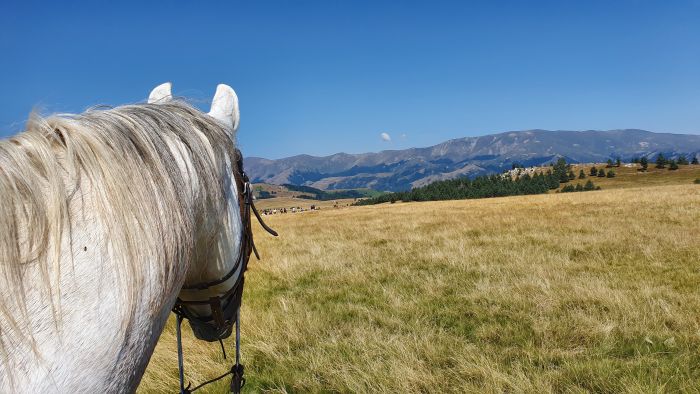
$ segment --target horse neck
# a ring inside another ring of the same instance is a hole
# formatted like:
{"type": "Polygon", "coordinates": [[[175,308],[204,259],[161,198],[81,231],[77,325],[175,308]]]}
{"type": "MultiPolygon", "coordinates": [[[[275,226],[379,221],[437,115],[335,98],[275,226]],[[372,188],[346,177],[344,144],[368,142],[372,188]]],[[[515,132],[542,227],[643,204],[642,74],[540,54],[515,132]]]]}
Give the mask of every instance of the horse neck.
{"type": "MultiPolygon", "coordinates": [[[[147,242],[140,246],[138,267],[142,274],[141,287],[131,305],[125,296],[134,284],[123,272],[124,267],[119,264],[125,258],[110,242],[109,232],[97,213],[99,201],[95,196],[96,190],[87,179],[82,179],[79,190],[69,202],[70,230],[63,233],[57,290],[50,294],[40,286],[26,286],[27,314],[18,314],[16,323],[32,336],[24,337],[8,326],[8,322],[0,321],[0,330],[4,355],[0,353],[0,387],[12,387],[15,392],[133,392],[139,383],[187,273],[186,261],[163,261],[163,256],[149,246],[154,242],[147,242]]],[[[35,264],[27,269],[23,283],[41,283],[44,274],[39,264],[35,264]]],[[[190,177],[187,157],[181,152],[176,154],[183,170],[183,177],[190,177]]],[[[183,197],[194,211],[196,199],[193,193],[183,190],[183,197]]],[[[143,228],[143,237],[166,238],[173,234],[148,234],[153,229],[143,228]]]]}

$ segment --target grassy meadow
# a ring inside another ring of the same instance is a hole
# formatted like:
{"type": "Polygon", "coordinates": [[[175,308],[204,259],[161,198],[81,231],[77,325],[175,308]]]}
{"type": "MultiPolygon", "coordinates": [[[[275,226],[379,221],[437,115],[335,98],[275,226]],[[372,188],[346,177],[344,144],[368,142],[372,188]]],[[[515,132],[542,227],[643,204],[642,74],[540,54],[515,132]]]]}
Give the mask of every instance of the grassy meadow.
{"type": "Polygon", "coordinates": [[[264,199],[258,200],[255,204],[258,210],[269,209],[289,208],[296,207],[301,207],[305,209],[309,209],[313,205],[322,209],[333,209],[337,202],[338,207],[345,207],[351,204],[356,200],[352,199],[347,199],[329,200],[323,201],[289,197],[280,197],[278,198],[264,199]]]}
{"type": "MultiPolygon", "coordinates": [[[[616,176],[612,178],[593,177],[589,176],[589,172],[592,165],[573,165],[572,170],[577,178],[569,182],[574,185],[577,183],[584,184],[588,180],[592,181],[598,186],[605,190],[656,186],[679,184],[692,184],[694,180],[700,178],[700,165],[680,165],[678,170],[669,170],[667,164],[666,168],[660,169],[655,168],[655,164],[649,163],[648,171],[644,172],[638,171],[638,167],[613,167],[616,176]],[[586,176],[586,179],[578,179],[579,172],[582,168],[586,176]]],[[[605,168],[605,164],[600,163],[595,165],[598,169],[603,169],[607,173],[611,168],[605,168]]]]}
{"type": "MultiPolygon", "coordinates": [[[[602,191],[436,202],[387,204],[266,217],[267,222],[281,234],[279,238],[270,237],[254,225],[263,261],[252,260],[247,276],[242,315],[242,348],[247,380],[246,392],[296,393],[309,392],[424,393],[672,392],[698,392],[700,388],[700,186],[684,180],[674,185],[614,188],[601,178],[602,191]]],[[[142,393],[177,392],[177,360],[172,319],[163,334],[140,387],[142,393]]],[[[222,359],[218,345],[196,341],[186,327],[185,346],[186,374],[196,384],[226,371],[231,363],[222,359]]],[[[226,393],[229,379],[201,391],[226,393]]],[[[620,183],[629,177],[617,169],[620,183]]],[[[658,179],[647,173],[645,180],[658,179]]],[[[233,341],[227,340],[231,355],[233,341]]]]}

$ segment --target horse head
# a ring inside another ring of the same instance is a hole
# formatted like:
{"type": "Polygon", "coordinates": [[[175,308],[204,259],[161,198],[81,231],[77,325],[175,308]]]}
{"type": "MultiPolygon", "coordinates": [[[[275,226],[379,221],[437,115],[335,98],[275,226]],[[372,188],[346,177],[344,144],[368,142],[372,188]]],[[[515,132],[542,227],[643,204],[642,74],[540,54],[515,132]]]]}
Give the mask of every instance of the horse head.
{"type": "Polygon", "coordinates": [[[183,318],[188,320],[196,337],[211,342],[229,337],[237,324],[244,276],[250,254],[255,251],[250,223],[251,214],[257,216],[235,139],[239,123],[238,98],[229,85],[218,85],[209,113],[204,113],[184,102],[173,100],[170,82],[153,89],[147,103],[88,110],[81,114],[60,114],[45,118],[36,115],[27,125],[27,130],[8,140],[0,140],[0,268],[0,386],[11,391],[128,392],[136,388],[172,308],[178,316],[178,335],[183,318]]]}
{"type": "MultiPolygon", "coordinates": [[[[234,150],[237,157],[229,157],[221,164],[220,175],[224,193],[223,215],[212,215],[207,211],[202,212],[196,227],[194,253],[174,310],[181,317],[187,319],[196,337],[201,340],[214,341],[225,339],[231,335],[241,300],[243,284],[243,276],[252,248],[252,234],[250,230],[250,209],[246,203],[250,203],[249,185],[242,168],[242,159],[238,150],[234,150]]],[[[216,120],[227,132],[232,147],[234,146],[235,136],[239,123],[238,99],[234,90],[226,84],[219,84],[208,115],[216,120]]],[[[171,83],[165,83],[155,88],[149,96],[149,104],[162,104],[172,100],[171,83]]]]}

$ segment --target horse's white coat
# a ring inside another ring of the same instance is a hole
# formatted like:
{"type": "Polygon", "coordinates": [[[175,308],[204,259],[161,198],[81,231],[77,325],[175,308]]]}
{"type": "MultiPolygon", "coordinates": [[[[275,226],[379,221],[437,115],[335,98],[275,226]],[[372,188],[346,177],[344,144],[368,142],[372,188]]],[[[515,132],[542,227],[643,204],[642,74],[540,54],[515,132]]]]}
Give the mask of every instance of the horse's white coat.
{"type": "MultiPolygon", "coordinates": [[[[141,232],[144,241],[140,252],[144,266],[138,267],[144,275],[135,306],[125,304],[124,299],[129,297],[135,284],[119,274],[123,257],[111,241],[107,227],[97,212],[102,185],[94,185],[86,176],[79,179],[67,204],[70,216],[69,229],[62,232],[60,262],[55,272],[58,285],[48,293],[46,287],[37,285],[47,280],[42,264],[28,264],[22,275],[26,313],[18,310],[13,322],[4,318],[0,322],[0,391],[53,393],[74,392],[132,392],[136,389],[182,284],[220,278],[231,269],[240,247],[241,222],[236,183],[233,179],[232,158],[226,156],[219,173],[223,182],[226,214],[223,219],[215,217],[201,204],[200,180],[194,165],[191,150],[183,142],[172,138],[166,140],[185,186],[180,196],[192,212],[200,212],[188,261],[162,262],[157,251],[150,249],[162,237],[171,237],[168,233],[158,234],[150,227],[129,229],[141,232]],[[168,266],[175,264],[174,269],[164,271],[168,266]]],[[[229,127],[229,136],[232,144],[238,125],[238,108],[236,94],[229,86],[219,85],[212,108],[212,116],[229,127]]],[[[161,104],[171,100],[170,83],[159,85],[149,96],[149,102],[161,104]]],[[[182,298],[197,299],[226,292],[240,273],[206,294],[182,294],[182,298]]],[[[193,129],[201,138],[212,161],[216,156],[204,133],[193,129]]],[[[13,294],[5,294],[0,281],[1,300],[12,299],[13,294]]],[[[61,172],[66,177],[65,184],[71,185],[70,170],[61,172]]]]}

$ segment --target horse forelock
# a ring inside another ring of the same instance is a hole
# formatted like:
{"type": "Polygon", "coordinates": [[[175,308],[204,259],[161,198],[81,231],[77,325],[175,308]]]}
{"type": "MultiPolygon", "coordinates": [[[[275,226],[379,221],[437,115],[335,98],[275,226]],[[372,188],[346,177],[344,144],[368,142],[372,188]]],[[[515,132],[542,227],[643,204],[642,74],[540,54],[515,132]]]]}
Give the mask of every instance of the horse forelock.
{"type": "Polygon", "coordinates": [[[196,231],[205,214],[221,217],[226,208],[223,171],[237,159],[233,139],[228,130],[213,119],[184,102],[174,101],[162,104],[136,104],[107,109],[92,109],[78,115],[31,116],[25,132],[0,142],[0,295],[0,318],[7,324],[0,328],[0,357],[7,354],[4,337],[11,330],[13,335],[31,340],[31,335],[20,322],[29,320],[18,318],[27,314],[26,288],[39,285],[49,296],[56,327],[61,327],[60,283],[62,264],[71,253],[62,240],[70,238],[71,224],[80,213],[70,210],[74,199],[86,199],[104,233],[111,256],[115,261],[124,292],[120,301],[133,317],[139,300],[139,291],[146,283],[147,267],[158,266],[158,278],[164,291],[173,292],[180,285],[190,264],[197,237],[196,231]],[[39,270],[39,283],[27,283],[27,269],[39,270]],[[183,159],[192,175],[183,176],[183,159]]]}

